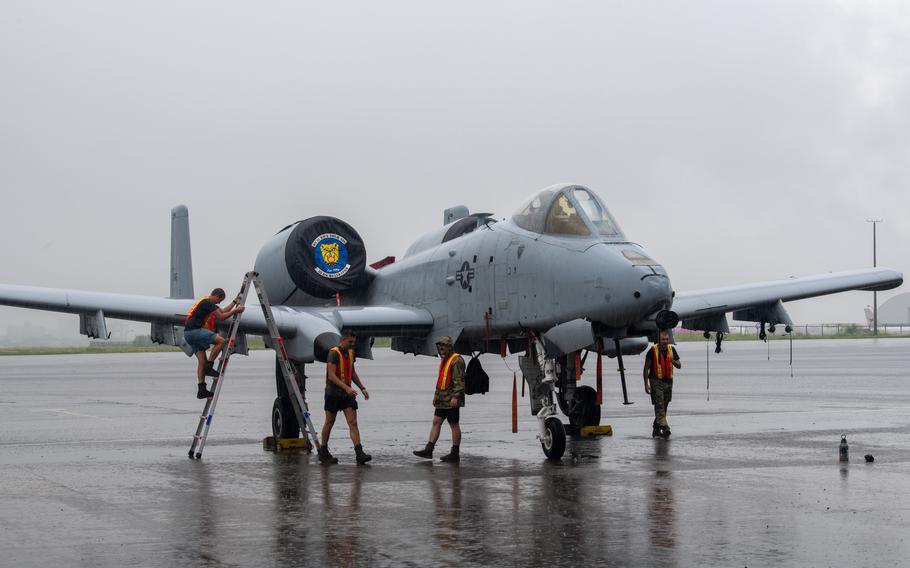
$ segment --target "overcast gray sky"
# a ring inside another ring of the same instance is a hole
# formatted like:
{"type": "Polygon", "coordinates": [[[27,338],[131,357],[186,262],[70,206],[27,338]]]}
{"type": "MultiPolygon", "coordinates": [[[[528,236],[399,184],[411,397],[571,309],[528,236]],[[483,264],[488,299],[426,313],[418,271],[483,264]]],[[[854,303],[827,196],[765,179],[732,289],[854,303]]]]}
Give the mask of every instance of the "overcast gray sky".
{"type": "MultiPolygon", "coordinates": [[[[0,282],[167,296],[170,207],[183,202],[190,210],[197,293],[218,285],[235,290],[265,239],[290,222],[322,213],[346,219],[364,236],[371,260],[402,253],[418,235],[441,224],[442,209],[458,203],[506,217],[535,190],[563,180],[588,185],[602,196],[626,232],[666,266],[677,291],[870,266],[871,228],[864,219],[879,216],[879,264],[909,272],[907,212],[910,208],[910,4],[903,2],[432,2],[44,2],[4,2],[0,11],[0,282]]],[[[787,305],[797,322],[860,321],[872,294],[856,292],[787,305]]],[[[0,307],[0,332],[11,322],[76,322],[77,318],[0,307]]]]}

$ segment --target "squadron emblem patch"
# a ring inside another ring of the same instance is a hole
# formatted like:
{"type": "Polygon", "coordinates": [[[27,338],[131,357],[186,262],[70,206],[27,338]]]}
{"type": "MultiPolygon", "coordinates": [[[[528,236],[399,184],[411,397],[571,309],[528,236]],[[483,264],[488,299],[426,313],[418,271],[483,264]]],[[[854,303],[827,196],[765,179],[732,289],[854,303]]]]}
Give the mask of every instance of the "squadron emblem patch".
{"type": "Polygon", "coordinates": [[[351,268],[348,259],[347,239],[337,234],[331,233],[326,233],[317,237],[312,243],[315,273],[327,278],[339,278],[348,272],[351,268]]]}

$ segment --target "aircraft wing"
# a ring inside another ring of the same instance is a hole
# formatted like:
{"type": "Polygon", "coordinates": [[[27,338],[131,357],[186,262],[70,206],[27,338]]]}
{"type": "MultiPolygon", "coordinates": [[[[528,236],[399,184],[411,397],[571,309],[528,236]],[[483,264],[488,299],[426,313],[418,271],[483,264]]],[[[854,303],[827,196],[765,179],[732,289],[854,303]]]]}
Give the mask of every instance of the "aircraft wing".
{"type": "MultiPolygon", "coordinates": [[[[80,316],[80,332],[90,337],[107,338],[105,317],[151,323],[153,340],[176,345],[182,344],[182,336],[174,331],[174,326],[182,326],[188,311],[196,301],[191,299],[173,299],[148,296],[12,285],[0,285],[0,305],[76,314],[80,316]]],[[[350,327],[363,336],[423,336],[433,327],[432,315],[425,310],[403,305],[384,306],[299,307],[273,306],[273,313],[280,333],[287,341],[288,351],[292,358],[305,361],[314,356],[314,344],[331,346],[342,328],[350,327]]],[[[240,332],[266,336],[268,331],[264,315],[257,305],[248,305],[241,319],[240,332]]],[[[219,325],[225,329],[231,320],[226,320],[219,325]]]]}
{"type": "Polygon", "coordinates": [[[735,320],[763,322],[770,324],[792,324],[781,303],[852,290],[878,291],[891,289],[900,286],[904,280],[901,273],[887,267],[832,273],[747,284],[727,287],[680,292],[676,294],[672,308],[678,315],[686,329],[727,332],[726,313],[733,312],[735,320]]]}

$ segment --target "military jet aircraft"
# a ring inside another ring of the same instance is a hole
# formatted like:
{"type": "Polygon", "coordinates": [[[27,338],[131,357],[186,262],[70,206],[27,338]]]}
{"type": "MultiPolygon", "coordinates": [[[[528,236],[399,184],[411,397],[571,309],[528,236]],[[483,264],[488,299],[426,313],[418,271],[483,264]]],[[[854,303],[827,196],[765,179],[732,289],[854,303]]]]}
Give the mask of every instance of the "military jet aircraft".
{"type": "MultiPolygon", "coordinates": [[[[278,327],[302,381],[304,364],[323,360],[345,326],[358,332],[357,356],[370,359],[373,336],[392,337],[392,348],[400,352],[436,356],[435,339],[445,334],[454,338],[459,353],[520,353],[519,363],[530,390],[531,410],[539,421],[539,439],[547,459],[560,460],[565,448],[566,428],[558,413],[566,415],[570,430],[600,422],[600,408],[593,388],[575,385],[581,351],[621,358],[642,352],[659,329],[672,329],[681,321],[684,328],[716,333],[718,347],[727,328],[726,314],[732,312],[736,320],[759,322],[762,338],[780,324],[789,332],[792,322],[782,303],[850,290],[886,290],[902,285],[902,273],[884,267],[685,292],[674,290],[666,270],[636,243],[628,239],[601,199],[590,188],[562,183],[541,190],[524,203],[510,219],[496,221],[490,213],[471,213],[463,205],[444,210],[444,226],[419,238],[399,261],[389,257],[367,267],[365,244],[352,226],[334,217],[313,217],[284,227],[261,247],[254,264],[274,305],[278,327]]],[[[83,335],[107,338],[106,317],[150,322],[153,341],[185,347],[181,325],[194,299],[187,209],[179,205],[172,212],[171,298],[0,285],[0,304],[78,314],[83,335]]],[[[298,437],[299,429],[286,387],[280,379],[271,419],[276,437],[298,437]]],[[[242,317],[241,332],[268,337],[264,318],[257,310],[249,310],[242,317]]],[[[236,351],[245,352],[245,336],[240,336],[236,351]]]]}

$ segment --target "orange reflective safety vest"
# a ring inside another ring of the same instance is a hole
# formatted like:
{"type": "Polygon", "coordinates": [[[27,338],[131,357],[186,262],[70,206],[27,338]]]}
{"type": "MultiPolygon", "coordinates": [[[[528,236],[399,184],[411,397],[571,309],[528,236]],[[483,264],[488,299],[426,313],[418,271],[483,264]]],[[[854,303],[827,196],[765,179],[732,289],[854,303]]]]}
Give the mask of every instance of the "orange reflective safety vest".
{"type": "MultiPolygon", "coordinates": [[[[207,329],[211,331],[215,331],[215,313],[214,311],[206,318],[201,327],[207,329]]],[[[209,299],[207,295],[196,302],[196,303],[187,314],[186,321],[190,319],[202,301],[209,299]]]]}
{"type": "Polygon", "coordinates": [[[346,356],[339,347],[333,347],[330,351],[337,353],[339,358],[336,367],[336,375],[349,387],[352,383],[355,357],[353,349],[349,349],[346,356]]]}
{"type": "Polygon", "coordinates": [[[674,355],[672,345],[668,345],[666,354],[662,355],[660,354],[658,345],[654,345],[652,348],[653,358],[653,363],[655,374],[658,379],[673,379],[673,365],[674,355]]]}
{"type": "Polygon", "coordinates": [[[452,366],[456,360],[460,358],[460,354],[453,353],[450,357],[440,362],[438,377],[436,388],[439,390],[446,390],[450,383],[452,366]]]}

